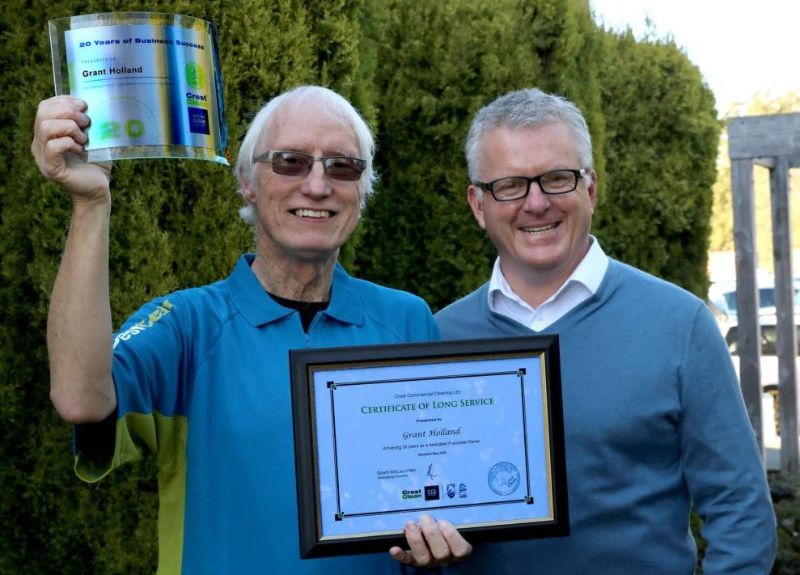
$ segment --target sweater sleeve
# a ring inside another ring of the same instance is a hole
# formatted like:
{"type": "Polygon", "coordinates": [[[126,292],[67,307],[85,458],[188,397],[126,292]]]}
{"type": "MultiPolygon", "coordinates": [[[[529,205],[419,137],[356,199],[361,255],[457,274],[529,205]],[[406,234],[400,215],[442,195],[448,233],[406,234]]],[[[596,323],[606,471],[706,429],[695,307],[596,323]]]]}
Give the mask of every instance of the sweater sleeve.
{"type": "Polygon", "coordinates": [[[705,575],[769,573],[776,553],[776,524],[763,464],[745,408],[736,375],[727,349],[712,316],[705,306],[699,305],[685,351],[685,359],[680,374],[682,413],[680,427],[682,467],[695,509],[703,521],[702,534],[708,543],[703,565],[705,575]]]}

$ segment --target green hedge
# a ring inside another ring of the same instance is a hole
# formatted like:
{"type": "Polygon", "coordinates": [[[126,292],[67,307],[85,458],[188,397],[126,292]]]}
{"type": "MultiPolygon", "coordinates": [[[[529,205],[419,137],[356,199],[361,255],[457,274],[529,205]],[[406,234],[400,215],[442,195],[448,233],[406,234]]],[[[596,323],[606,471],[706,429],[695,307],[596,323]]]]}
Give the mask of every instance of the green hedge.
{"type": "MultiPolygon", "coordinates": [[[[593,23],[586,0],[562,0],[417,2],[412,0],[317,1],[273,0],[144,2],[8,0],[0,26],[4,63],[0,76],[4,92],[0,115],[7,136],[0,141],[4,162],[0,162],[0,311],[0,513],[0,573],[148,573],[154,570],[156,490],[151,462],[121,470],[96,486],[83,485],[71,474],[70,431],[49,405],[45,326],[49,294],[63,247],[70,206],[65,194],[42,179],[30,156],[29,147],[36,102],[53,94],[47,27],[48,18],[116,10],[144,10],[183,13],[217,22],[228,125],[234,151],[253,113],[270,97],[298,83],[325,83],[353,100],[378,130],[381,185],[341,258],[362,277],[418,292],[436,309],[480,285],[487,277],[495,253],[472,218],[465,200],[467,181],[462,146],[471,115],[480,107],[508,90],[534,85],[562,93],[584,108],[594,139],[601,191],[595,231],[609,253],[703,293],[710,196],[718,131],[711,96],[698,72],[672,43],[607,33],[593,23]]],[[[111,251],[112,305],[115,325],[146,300],[158,294],[224,277],[251,242],[251,232],[238,221],[234,178],[227,170],[213,163],[165,160],[120,162],[114,165],[111,251]]]]}
{"type": "Polygon", "coordinates": [[[581,107],[591,128],[599,177],[599,195],[594,230],[608,254],[671,280],[702,296],[707,291],[705,272],[711,200],[719,129],[713,99],[698,70],[671,41],[652,39],[637,42],[630,34],[613,34],[597,29],[585,3],[566,0],[494,0],[478,3],[456,0],[445,3],[377,2],[383,9],[374,11],[364,44],[381,63],[375,73],[382,187],[366,213],[355,269],[363,277],[420,293],[436,310],[485,282],[496,253],[474,221],[465,199],[468,182],[462,148],[471,117],[482,106],[507,91],[534,85],[567,96],[581,107]]]}
{"type": "Polygon", "coordinates": [[[607,135],[603,151],[607,167],[607,180],[599,189],[604,202],[596,218],[596,231],[605,249],[615,257],[679,284],[701,296],[707,293],[706,268],[712,197],[710,192],[716,177],[716,154],[721,126],[716,118],[713,95],[703,81],[699,71],[671,42],[656,40],[638,42],[629,34],[606,36],[602,96],[607,135]]]}
{"type": "Polygon", "coordinates": [[[778,551],[774,567],[772,571],[773,575],[800,575],[800,475],[796,473],[791,475],[780,473],[771,473],[769,478],[771,491],[776,514],[778,538],[778,551]]]}
{"type": "Polygon", "coordinates": [[[477,3],[466,0],[454,0],[446,3],[376,2],[384,8],[373,10],[366,44],[380,64],[374,76],[380,147],[378,157],[382,173],[381,190],[367,209],[355,269],[363,277],[419,293],[435,310],[476,288],[488,276],[495,251],[474,222],[465,198],[468,183],[462,145],[472,116],[479,108],[506,91],[532,85],[563,93],[583,106],[597,139],[602,143],[602,123],[595,68],[579,64],[591,58],[598,35],[585,4],[556,0],[521,2],[498,0],[477,3]]]}

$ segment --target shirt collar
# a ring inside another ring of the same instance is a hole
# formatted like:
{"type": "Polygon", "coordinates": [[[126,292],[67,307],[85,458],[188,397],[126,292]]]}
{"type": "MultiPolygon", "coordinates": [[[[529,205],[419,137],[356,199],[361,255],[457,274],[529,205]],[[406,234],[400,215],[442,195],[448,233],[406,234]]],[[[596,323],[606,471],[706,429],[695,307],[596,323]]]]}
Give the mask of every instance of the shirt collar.
{"type": "MultiPolygon", "coordinates": [[[[281,306],[269,296],[252,271],[251,266],[255,258],[255,254],[242,254],[228,280],[230,287],[229,293],[234,305],[245,319],[253,326],[260,326],[277,320],[291,314],[294,310],[281,306]]],[[[344,323],[359,325],[363,322],[363,304],[355,285],[355,281],[337,262],[333,274],[330,304],[326,310],[320,312],[344,323]]]]}
{"type": "MultiPolygon", "coordinates": [[[[554,299],[568,285],[573,282],[582,284],[594,295],[597,291],[602,281],[608,266],[608,258],[600,246],[598,241],[594,236],[590,236],[590,247],[587,253],[573,272],[559,288],[547,301],[554,299]]],[[[499,256],[495,261],[488,288],[489,305],[494,309],[493,303],[495,295],[498,293],[527,306],[524,302],[513,290],[502,273],[499,256]]]]}
{"type": "Polygon", "coordinates": [[[591,244],[589,250],[584,258],[565,283],[565,285],[573,281],[579,282],[587,288],[593,295],[597,292],[605,274],[608,264],[608,258],[600,246],[598,241],[594,236],[590,236],[591,244]]]}

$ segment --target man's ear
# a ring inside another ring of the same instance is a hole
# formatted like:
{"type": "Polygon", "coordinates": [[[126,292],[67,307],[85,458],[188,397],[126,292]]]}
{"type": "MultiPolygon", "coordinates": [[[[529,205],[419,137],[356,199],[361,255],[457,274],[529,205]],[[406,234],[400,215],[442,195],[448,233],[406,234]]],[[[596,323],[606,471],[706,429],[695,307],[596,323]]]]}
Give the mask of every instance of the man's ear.
{"type": "Polygon", "coordinates": [[[597,198],[597,175],[596,171],[592,169],[588,175],[591,181],[587,185],[587,190],[593,211],[596,206],[597,198]]]}
{"type": "Polygon", "coordinates": [[[249,203],[255,205],[258,195],[258,191],[256,187],[253,183],[252,172],[252,167],[250,174],[244,173],[247,168],[241,168],[239,181],[241,182],[241,193],[244,199],[249,203]]]}
{"type": "Polygon", "coordinates": [[[482,229],[485,229],[485,224],[483,208],[483,190],[474,185],[469,185],[467,192],[467,200],[472,210],[474,216],[477,222],[482,229]]]}

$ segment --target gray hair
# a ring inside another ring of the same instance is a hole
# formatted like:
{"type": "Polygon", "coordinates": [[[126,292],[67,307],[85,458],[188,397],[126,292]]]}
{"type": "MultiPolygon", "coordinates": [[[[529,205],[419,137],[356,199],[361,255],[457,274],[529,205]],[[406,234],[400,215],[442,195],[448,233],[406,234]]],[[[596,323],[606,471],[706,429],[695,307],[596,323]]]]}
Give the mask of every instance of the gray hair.
{"type": "MultiPolygon", "coordinates": [[[[275,114],[280,107],[287,103],[302,104],[313,103],[319,107],[318,111],[330,119],[352,129],[356,138],[359,157],[365,160],[366,166],[359,182],[359,190],[362,208],[373,193],[377,177],[373,168],[373,158],[375,150],[375,143],[371,129],[361,115],[344,97],[329,89],[321,86],[306,85],[296,87],[273,98],[260,109],[253,119],[241,144],[234,170],[239,184],[238,194],[243,195],[243,185],[251,180],[254,168],[253,156],[259,143],[269,134],[275,114]]],[[[254,206],[248,203],[238,211],[241,218],[250,225],[255,225],[257,221],[254,206]]]]}
{"type": "Polygon", "coordinates": [[[575,134],[579,160],[582,168],[592,168],[592,152],[591,137],[585,120],[580,110],[570,101],[562,97],[544,92],[535,88],[530,88],[508,93],[498,98],[478,111],[473,120],[465,144],[465,153],[471,182],[477,182],[479,177],[482,138],[490,131],[500,127],[510,128],[535,127],[557,123],[562,123],[568,126],[575,134]]]}

